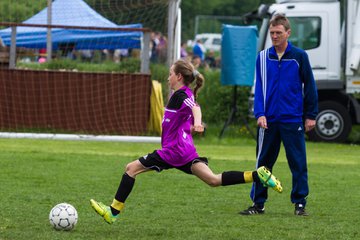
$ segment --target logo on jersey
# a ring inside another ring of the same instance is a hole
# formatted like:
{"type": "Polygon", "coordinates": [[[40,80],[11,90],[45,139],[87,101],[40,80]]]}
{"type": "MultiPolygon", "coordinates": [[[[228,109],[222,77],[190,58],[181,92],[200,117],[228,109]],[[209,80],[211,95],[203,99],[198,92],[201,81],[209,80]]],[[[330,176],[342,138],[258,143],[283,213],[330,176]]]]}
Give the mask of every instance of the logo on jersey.
{"type": "Polygon", "coordinates": [[[187,135],[185,131],[183,131],[183,138],[186,139],[187,137],[187,135]]]}

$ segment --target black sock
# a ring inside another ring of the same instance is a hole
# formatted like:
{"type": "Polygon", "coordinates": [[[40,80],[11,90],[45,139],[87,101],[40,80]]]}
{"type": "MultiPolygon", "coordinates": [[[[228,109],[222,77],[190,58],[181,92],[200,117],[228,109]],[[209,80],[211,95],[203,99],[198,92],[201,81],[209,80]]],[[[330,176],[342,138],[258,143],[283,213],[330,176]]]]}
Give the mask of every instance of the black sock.
{"type": "Polygon", "coordinates": [[[244,174],[244,172],[238,171],[227,171],[222,173],[222,186],[232,185],[237,184],[245,183],[244,174]]]}
{"type": "MultiPolygon", "coordinates": [[[[131,177],[126,173],[123,174],[125,175],[123,175],[117,191],[115,197],[116,200],[120,202],[125,203],[126,200],[132,190],[133,187],[135,182],[135,179],[131,177]]],[[[117,215],[120,212],[112,207],[111,206],[111,210],[113,214],[113,215],[117,215]]]]}

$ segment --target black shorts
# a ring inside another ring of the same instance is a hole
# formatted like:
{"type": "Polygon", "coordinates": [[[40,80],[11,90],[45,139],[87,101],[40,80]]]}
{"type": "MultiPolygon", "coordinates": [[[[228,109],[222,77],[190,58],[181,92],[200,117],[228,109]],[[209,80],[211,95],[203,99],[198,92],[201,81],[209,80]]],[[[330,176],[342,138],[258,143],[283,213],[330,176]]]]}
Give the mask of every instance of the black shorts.
{"type": "Polygon", "coordinates": [[[203,157],[199,157],[182,166],[176,167],[169,164],[162,159],[158,154],[156,150],[154,152],[139,158],[140,163],[146,168],[154,170],[158,172],[160,172],[163,170],[175,168],[180,170],[188,174],[192,174],[191,167],[194,163],[201,162],[206,163],[204,164],[208,165],[208,161],[207,158],[203,157]]]}

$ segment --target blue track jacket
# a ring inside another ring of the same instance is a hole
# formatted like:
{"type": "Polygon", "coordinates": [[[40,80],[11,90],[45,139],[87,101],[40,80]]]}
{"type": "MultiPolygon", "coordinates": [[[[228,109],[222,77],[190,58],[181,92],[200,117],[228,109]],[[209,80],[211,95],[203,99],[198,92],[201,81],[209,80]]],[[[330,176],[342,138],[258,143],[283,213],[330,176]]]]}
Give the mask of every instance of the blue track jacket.
{"type": "Polygon", "coordinates": [[[307,54],[304,50],[293,46],[289,41],[288,45],[280,61],[274,47],[269,48],[262,51],[258,54],[256,62],[256,78],[255,89],[254,112],[256,119],[262,116],[266,117],[268,122],[278,122],[299,123],[303,121],[303,117],[307,119],[315,119],[318,111],[318,101],[317,90],[309,60],[307,54]]]}

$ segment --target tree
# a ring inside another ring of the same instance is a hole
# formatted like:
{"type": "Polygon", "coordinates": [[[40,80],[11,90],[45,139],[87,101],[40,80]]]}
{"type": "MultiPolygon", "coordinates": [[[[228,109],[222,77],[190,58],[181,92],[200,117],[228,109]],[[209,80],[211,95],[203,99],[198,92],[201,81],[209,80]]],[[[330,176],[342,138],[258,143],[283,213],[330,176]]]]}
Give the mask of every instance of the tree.
{"type": "MultiPolygon", "coordinates": [[[[210,1],[206,0],[181,0],[182,18],[182,36],[183,40],[189,39],[193,39],[194,35],[195,19],[197,15],[203,15],[226,16],[235,16],[240,17],[246,13],[256,10],[260,4],[267,4],[276,2],[273,0],[214,0],[210,1]]],[[[219,21],[218,25],[221,26],[222,22],[223,23],[231,24],[231,22],[219,21]]],[[[208,21],[206,24],[210,24],[208,21]]],[[[236,23],[239,24],[239,22],[236,23]]]]}
{"type": "Polygon", "coordinates": [[[16,1],[0,1],[0,22],[17,22],[19,23],[24,21],[32,16],[36,13],[43,9],[47,5],[47,1],[37,1],[31,0],[33,1],[25,0],[18,0],[16,1]]]}

